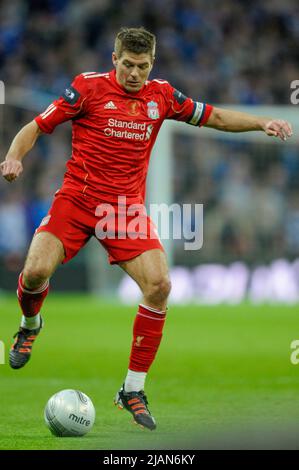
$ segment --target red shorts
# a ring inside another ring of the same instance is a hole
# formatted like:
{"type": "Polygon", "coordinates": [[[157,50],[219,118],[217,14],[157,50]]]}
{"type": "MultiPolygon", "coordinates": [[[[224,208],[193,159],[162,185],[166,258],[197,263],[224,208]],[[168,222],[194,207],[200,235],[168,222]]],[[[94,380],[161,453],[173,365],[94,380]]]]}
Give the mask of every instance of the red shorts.
{"type": "MultiPolygon", "coordinates": [[[[96,236],[108,253],[109,263],[113,264],[132,259],[144,252],[153,249],[159,249],[164,250],[159,238],[155,225],[146,213],[139,214],[137,223],[136,214],[132,214],[132,208],[127,215],[127,206],[121,205],[101,203],[97,200],[73,191],[62,189],[55,194],[53,202],[48,214],[42,221],[35,233],[44,231],[52,233],[63,243],[65,254],[64,263],[73,258],[92,236],[96,236]]],[[[144,206],[138,205],[139,211],[142,206],[144,211],[144,206]]]]}

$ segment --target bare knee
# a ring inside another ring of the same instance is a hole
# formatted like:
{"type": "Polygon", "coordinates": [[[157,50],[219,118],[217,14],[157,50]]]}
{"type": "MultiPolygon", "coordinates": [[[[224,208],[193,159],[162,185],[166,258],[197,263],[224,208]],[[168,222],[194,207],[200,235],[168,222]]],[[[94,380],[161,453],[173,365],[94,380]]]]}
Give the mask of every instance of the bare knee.
{"type": "Polygon", "coordinates": [[[30,289],[34,289],[39,287],[52,276],[52,271],[49,266],[46,265],[42,266],[38,264],[34,265],[28,264],[27,266],[26,263],[23,272],[23,281],[26,287],[30,289]]]}
{"type": "Polygon", "coordinates": [[[58,265],[64,259],[64,249],[61,241],[49,232],[41,232],[34,236],[28,253],[23,271],[23,278],[25,286],[30,289],[34,289],[39,287],[50,278],[58,265]]]}
{"type": "Polygon", "coordinates": [[[145,287],[144,292],[144,296],[147,301],[154,305],[158,306],[166,302],[171,290],[171,283],[168,276],[163,276],[151,282],[145,287]]]}

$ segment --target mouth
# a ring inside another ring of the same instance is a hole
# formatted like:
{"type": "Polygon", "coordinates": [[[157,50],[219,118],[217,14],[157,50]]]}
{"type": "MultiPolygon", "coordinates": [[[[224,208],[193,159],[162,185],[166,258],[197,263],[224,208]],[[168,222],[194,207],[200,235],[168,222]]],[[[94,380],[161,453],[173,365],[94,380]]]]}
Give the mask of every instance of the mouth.
{"type": "Polygon", "coordinates": [[[135,87],[140,85],[139,82],[133,82],[129,81],[128,80],[127,85],[135,87]]]}

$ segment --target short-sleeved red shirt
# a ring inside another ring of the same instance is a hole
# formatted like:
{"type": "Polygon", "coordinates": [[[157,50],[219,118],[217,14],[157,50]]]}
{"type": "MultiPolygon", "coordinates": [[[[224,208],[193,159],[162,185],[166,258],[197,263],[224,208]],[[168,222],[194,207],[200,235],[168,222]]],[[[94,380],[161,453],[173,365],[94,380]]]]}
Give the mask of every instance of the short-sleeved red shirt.
{"type": "Polygon", "coordinates": [[[139,92],[133,94],[126,91],[116,80],[116,74],[114,70],[108,73],[87,72],[78,75],[60,98],[56,100],[41,114],[34,119],[43,132],[51,134],[57,125],[68,120],[72,120],[72,155],[68,162],[62,189],[72,189],[102,201],[115,202],[119,196],[126,196],[128,204],[135,203],[144,203],[146,178],[151,151],[162,123],[166,119],[180,120],[199,127],[207,121],[213,106],[194,101],[172,87],[167,81],[156,79],[146,82],[139,92]]]}

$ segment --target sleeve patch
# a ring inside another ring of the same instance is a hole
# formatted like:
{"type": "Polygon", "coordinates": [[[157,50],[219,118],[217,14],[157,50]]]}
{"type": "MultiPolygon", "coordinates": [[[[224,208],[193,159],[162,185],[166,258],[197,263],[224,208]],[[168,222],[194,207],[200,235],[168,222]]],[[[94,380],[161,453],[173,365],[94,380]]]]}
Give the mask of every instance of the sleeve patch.
{"type": "Polygon", "coordinates": [[[63,95],[62,93],[62,98],[67,102],[72,105],[76,104],[80,96],[80,94],[74,87],[70,86],[64,91],[63,95]]]}
{"type": "Polygon", "coordinates": [[[173,95],[176,101],[181,105],[186,101],[187,97],[179,91],[175,89],[173,95]]]}

